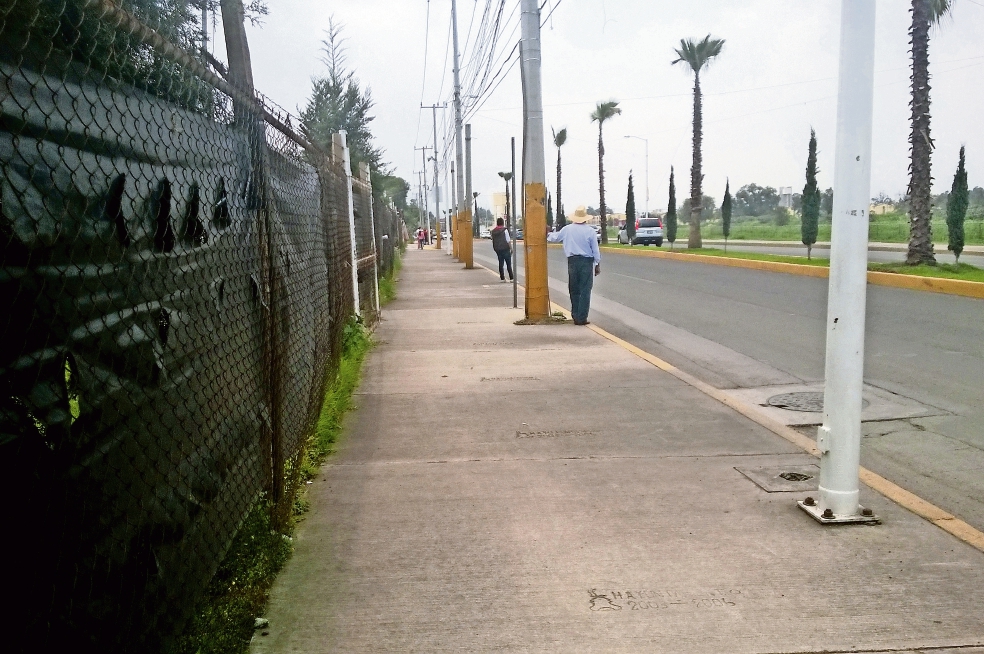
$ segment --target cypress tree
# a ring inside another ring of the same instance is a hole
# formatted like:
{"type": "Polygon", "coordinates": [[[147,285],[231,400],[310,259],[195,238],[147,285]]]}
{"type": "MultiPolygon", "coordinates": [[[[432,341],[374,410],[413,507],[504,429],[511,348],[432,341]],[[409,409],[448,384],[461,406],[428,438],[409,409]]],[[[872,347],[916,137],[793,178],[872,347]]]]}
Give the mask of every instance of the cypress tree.
{"type": "Polygon", "coordinates": [[[552,205],[552,199],[549,193],[547,195],[547,207],[546,220],[548,231],[552,230],[554,221],[554,217],[552,205]]]}
{"type": "Polygon", "coordinates": [[[954,253],[957,264],[964,245],[964,222],[969,202],[967,175],[965,167],[965,147],[961,146],[959,153],[959,162],[947,203],[948,249],[954,253]]]}
{"type": "Polygon", "coordinates": [[[677,219],[675,186],[674,175],[674,170],[671,165],[671,173],[669,183],[669,189],[668,208],[665,221],[666,233],[666,240],[671,244],[671,248],[676,239],[678,223],[677,219]]]}
{"type": "Polygon", "coordinates": [[[726,188],[721,208],[722,224],[722,228],[725,241],[725,251],[727,251],[727,243],[730,233],[732,210],[732,197],[730,193],[730,184],[729,180],[726,180],[726,188]]]}
{"type": "Polygon", "coordinates": [[[812,247],[816,241],[818,233],[818,226],[821,204],[821,194],[817,184],[817,146],[815,131],[811,128],[811,136],[808,149],[808,158],[806,170],[806,183],[802,196],[802,206],[801,237],[808,250],[808,259],[811,258],[812,247]]]}
{"type": "Polygon", "coordinates": [[[635,234],[635,229],[636,215],[632,173],[630,172],[629,176],[625,214],[626,218],[625,227],[628,243],[631,247],[635,234]]]}

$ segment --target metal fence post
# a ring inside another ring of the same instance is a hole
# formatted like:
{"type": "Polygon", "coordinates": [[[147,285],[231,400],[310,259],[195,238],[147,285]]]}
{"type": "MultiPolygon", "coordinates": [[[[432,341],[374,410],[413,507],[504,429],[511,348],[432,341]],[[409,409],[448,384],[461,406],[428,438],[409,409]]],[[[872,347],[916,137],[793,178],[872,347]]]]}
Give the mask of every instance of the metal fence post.
{"type": "Polygon", "coordinates": [[[378,268],[380,263],[379,252],[376,240],[375,219],[372,195],[371,174],[370,168],[364,162],[360,164],[360,176],[367,186],[368,192],[369,218],[372,248],[374,285],[374,309],[378,317],[380,311],[379,292],[379,281],[378,268]]]}
{"type": "Polygon", "coordinates": [[[333,136],[333,141],[336,137],[342,150],[342,161],[345,171],[347,186],[347,204],[350,240],[350,257],[352,281],[353,305],[353,311],[358,318],[362,316],[358,280],[358,258],[355,223],[353,187],[353,178],[351,168],[351,158],[350,151],[347,145],[347,131],[341,130],[333,136]]]}

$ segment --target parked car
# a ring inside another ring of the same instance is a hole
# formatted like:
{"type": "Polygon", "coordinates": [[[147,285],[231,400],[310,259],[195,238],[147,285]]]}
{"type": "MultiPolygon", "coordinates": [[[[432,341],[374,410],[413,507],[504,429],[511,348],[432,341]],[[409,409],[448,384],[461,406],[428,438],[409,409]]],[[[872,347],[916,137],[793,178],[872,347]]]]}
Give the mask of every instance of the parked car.
{"type": "MultiPolygon", "coordinates": [[[[655,218],[645,218],[637,220],[636,225],[635,235],[631,242],[634,245],[642,244],[647,246],[654,243],[658,248],[662,245],[663,239],[663,225],[661,219],[655,218]]],[[[618,233],[618,242],[621,244],[628,244],[629,240],[625,227],[622,227],[618,233]]]]}
{"type": "Polygon", "coordinates": [[[602,240],[601,231],[601,229],[600,225],[591,225],[591,227],[595,230],[598,243],[600,244],[602,240]]]}
{"type": "Polygon", "coordinates": [[[480,232],[479,236],[483,239],[491,239],[491,232],[488,227],[482,226],[480,228],[480,232]]]}

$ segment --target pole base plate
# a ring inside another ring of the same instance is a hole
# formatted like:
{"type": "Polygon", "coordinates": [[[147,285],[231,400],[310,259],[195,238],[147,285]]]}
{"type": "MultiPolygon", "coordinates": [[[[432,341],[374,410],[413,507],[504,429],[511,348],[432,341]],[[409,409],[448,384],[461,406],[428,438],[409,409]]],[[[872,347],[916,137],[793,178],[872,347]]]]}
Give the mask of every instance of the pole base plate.
{"type": "Polygon", "coordinates": [[[804,501],[798,501],[797,505],[820,524],[829,525],[856,524],[873,525],[881,524],[880,518],[872,513],[869,515],[864,515],[865,509],[859,505],[857,514],[849,516],[835,516],[825,517],[818,504],[808,504],[804,501]]]}

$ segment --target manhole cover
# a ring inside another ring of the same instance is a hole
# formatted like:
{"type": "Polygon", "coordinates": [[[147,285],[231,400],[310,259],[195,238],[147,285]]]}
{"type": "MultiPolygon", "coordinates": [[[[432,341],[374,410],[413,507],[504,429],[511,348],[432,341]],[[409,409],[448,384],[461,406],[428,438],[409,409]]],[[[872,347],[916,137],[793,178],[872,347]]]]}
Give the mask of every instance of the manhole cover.
{"type": "Polygon", "coordinates": [[[778,476],[790,482],[802,482],[807,481],[813,478],[814,476],[795,472],[784,472],[778,476]]]}
{"type": "MultiPolygon", "coordinates": [[[[814,412],[819,413],[823,411],[824,399],[824,393],[821,391],[805,391],[801,392],[794,392],[781,394],[770,397],[767,401],[768,405],[783,409],[802,412],[814,412]]],[[[862,408],[866,408],[870,403],[866,400],[862,400],[862,408]]]]}

